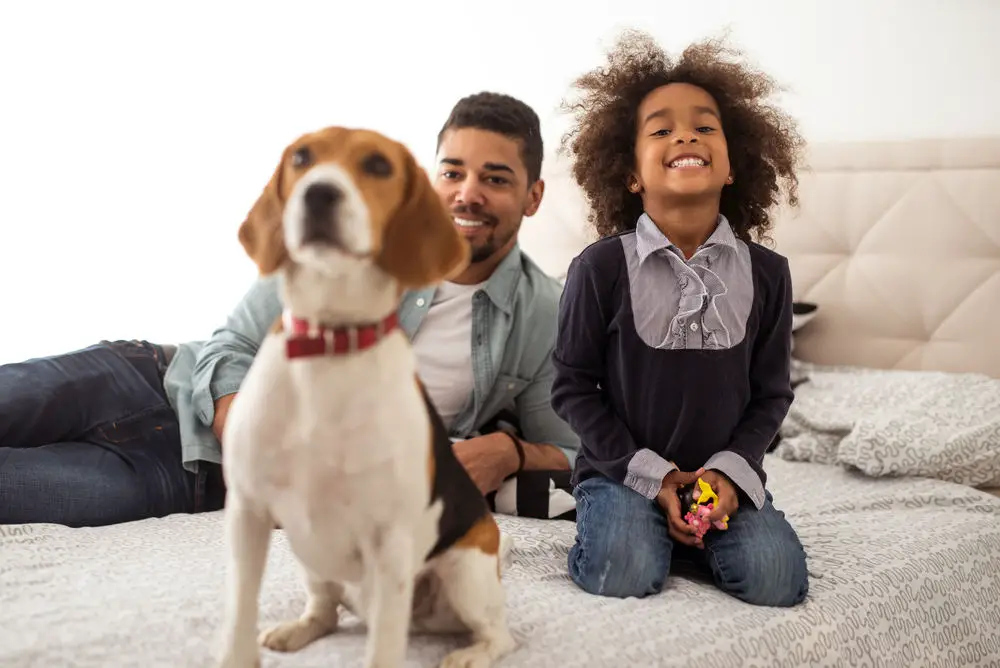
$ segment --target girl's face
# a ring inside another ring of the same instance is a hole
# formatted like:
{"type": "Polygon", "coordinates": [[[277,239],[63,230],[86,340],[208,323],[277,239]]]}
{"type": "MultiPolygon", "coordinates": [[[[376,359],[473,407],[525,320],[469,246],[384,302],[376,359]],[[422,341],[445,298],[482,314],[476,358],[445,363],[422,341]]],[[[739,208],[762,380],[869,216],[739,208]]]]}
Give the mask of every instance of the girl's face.
{"type": "Polygon", "coordinates": [[[627,185],[630,191],[641,194],[644,202],[649,198],[664,199],[718,198],[727,182],[731,182],[731,172],[726,139],[723,132],[719,109],[714,99],[704,89],[686,83],[674,83],[659,87],[648,94],[639,106],[637,117],[637,135],[635,151],[635,169],[627,185]]]}

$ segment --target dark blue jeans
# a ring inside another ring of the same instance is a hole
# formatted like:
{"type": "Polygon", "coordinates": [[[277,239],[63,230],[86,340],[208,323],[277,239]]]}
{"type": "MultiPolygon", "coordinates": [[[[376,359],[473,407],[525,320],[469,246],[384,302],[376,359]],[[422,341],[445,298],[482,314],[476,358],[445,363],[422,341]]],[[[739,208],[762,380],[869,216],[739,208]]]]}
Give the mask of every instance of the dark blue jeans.
{"type": "Polygon", "coordinates": [[[161,385],[165,364],[162,349],[145,341],[104,342],[72,353],[0,366],[0,524],[27,523],[55,523],[73,527],[98,526],[173,514],[215,509],[222,501],[206,499],[207,471],[192,474],[182,466],[178,422],[161,385]]]}
{"type": "Polygon", "coordinates": [[[755,605],[783,607],[793,606],[804,600],[808,591],[806,556],[799,539],[782,512],[774,508],[771,495],[767,491],[765,505],[758,512],[749,501],[744,501],[731,519],[727,530],[711,530],[704,536],[704,550],[674,544],[668,533],[666,517],[658,504],[623,486],[600,476],[581,481],[573,492],[577,502],[577,539],[569,554],[568,565],[571,579],[588,593],[614,597],[643,597],[660,592],[677,552],[707,569],[718,587],[736,598],[755,605]]]}

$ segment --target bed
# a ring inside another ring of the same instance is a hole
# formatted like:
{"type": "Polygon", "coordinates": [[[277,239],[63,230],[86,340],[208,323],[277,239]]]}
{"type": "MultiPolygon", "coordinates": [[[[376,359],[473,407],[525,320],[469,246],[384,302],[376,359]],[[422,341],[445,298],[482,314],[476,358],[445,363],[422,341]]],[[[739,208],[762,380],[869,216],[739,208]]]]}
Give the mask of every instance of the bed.
{"type": "MultiPolygon", "coordinates": [[[[783,212],[773,236],[777,249],[790,257],[797,301],[817,305],[813,318],[796,332],[796,373],[803,382],[781,440],[765,463],[776,505],[786,512],[808,551],[811,588],[807,602],[794,609],[755,608],[724,595],[697,573],[677,572],[660,596],[642,600],[601,599],[580,593],[565,575],[565,560],[575,532],[571,522],[498,516],[502,528],[516,539],[506,574],[512,630],[522,646],[502,666],[1000,666],[1000,499],[987,490],[1000,484],[1000,346],[1000,279],[1000,139],[814,146],[809,157],[811,171],[803,175],[800,212],[783,212]]],[[[151,520],[106,528],[73,530],[49,525],[0,527],[0,666],[208,666],[216,644],[222,606],[224,558],[220,513],[151,520]]],[[[582,203],[558,159],[546,161],[547,193],[542,209],[523,229],[522,245],[548,271],[557,277],[589,238],[582,221],[582,203]]],[[[262,625],[297,615],[304,602],[298,572],[281,533],[276,531],[261,597],[262,625]]],[[[364,631],[350,619],[342,632],[288,657],[265,651],[263,666],[361,666],[364,631]]],[[[460,639],[429,636],[413,638],[407,666],[432,666],[460,639]]]]}

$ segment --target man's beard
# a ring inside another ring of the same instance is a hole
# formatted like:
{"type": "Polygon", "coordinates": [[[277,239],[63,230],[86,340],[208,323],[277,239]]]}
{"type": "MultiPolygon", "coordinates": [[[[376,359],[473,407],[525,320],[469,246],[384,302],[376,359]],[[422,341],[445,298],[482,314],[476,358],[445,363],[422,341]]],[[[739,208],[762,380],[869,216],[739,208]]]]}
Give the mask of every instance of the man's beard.
{"type": "Polygon", "coordinates": [[[475,206],[471,212],[468,206],[460,206],[455,208],[451,212],[454,218],[462,218],[469,216],[482,221],[484,227],[489,230],[489,235],[485,242],[480,246],[470,248],[471,252],[470,263],[475,264],[489,259],[503,244],[498,244],[495,235],[499,220],[494,216],[479,210],[475,206]]]}
{"type": "Polygon", "coordinates": [[[517,230],[508,230],[507,234],[503,236],[497,236],[497,227],[492,227],[487,239],[479,246],[475,246],[471,247],[470,265],[486,261],[507,245],[517,232],[517,230]]]}
{"type": "Polygon", "coordinates": [[[470,263],[474,264],[482,262],[490,258],[497,251],[497,246],[493,237],[491,237],[486,243],[479,247],[472,247],[471,252],[470,263]]]}

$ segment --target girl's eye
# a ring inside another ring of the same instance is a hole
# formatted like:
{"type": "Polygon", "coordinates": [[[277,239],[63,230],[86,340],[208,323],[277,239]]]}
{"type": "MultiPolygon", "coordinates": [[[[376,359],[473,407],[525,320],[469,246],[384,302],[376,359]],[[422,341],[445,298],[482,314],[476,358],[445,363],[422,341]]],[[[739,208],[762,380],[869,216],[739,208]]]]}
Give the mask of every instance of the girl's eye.
{"type": "Polygon", "coordinates": [[[705,133],[710,132],[714,130],[714,128],[707,126],[703,126],[698,128],[698,132],[705,133]]]}
{"type": "Polygon", "coordinates": [[[671,131],[667,129],[661,129],[653,133],[653,136],[666,136],[671,131]]]}

